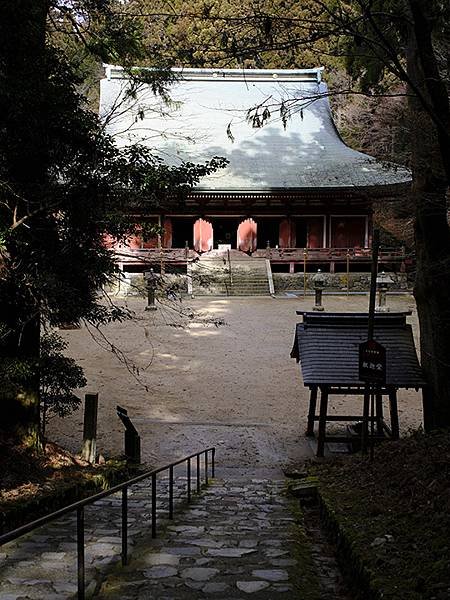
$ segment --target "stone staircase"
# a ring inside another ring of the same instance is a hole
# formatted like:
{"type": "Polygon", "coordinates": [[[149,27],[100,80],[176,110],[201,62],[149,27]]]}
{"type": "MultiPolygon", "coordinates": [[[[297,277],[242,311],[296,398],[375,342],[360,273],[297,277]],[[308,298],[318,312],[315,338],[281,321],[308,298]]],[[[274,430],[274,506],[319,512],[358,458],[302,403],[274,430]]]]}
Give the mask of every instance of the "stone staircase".
{"type": "MultiPolygon", "coordinates": [[[[129,490],[129,566],[123,567],[120,562],[120,495],[108,497],[86,510],[86,598],[100,598],[106,600],[212,598],[241,599],[251,595],[259,599],[296,598],[296,582],[303,572],[299,566],[295,519],[290,510],[290,501],[284,493],[284,481],[228,479],[216,480],[188,506],[182,498],[187,479],[178,476],[175,487],[176,508],[174,521],[167,520],[167,482],[161,479],[158,485],[158,539],[151,539],[151,491],[149,482],[142,482],[129,490]]],[[[0,600],[69,599],[76,597],[76,516],[71,514],[0,548],[0,600]]]]}
{"type": "Polygon", "coordinates": [[[295,528],[295,520],[289,509],[289,499],[283,494],[284,482],[267,480],[216,480],[187,512],[170,525],[160,539],[151,541],[147,539],[136,545],[130,565],[124,568],[118,566],[103,582],[95,597],[107,600],[156,599],[217,598],[236,600],[252,596],[259,599],[296,598],[295,587],[298,572],[295,528]]]}
{"type": "Polygon", "coordinates": [[[192,295],[197,296],[215,295],[236,296],[265,296],[270,295],[269,275],[270,265],[264,258],[251,258],[239,252],[231,255],[230,262],[226,254],[222,255],[203,256],[197,261],[190,264],[188,273],[192,282],[192,295]]]}

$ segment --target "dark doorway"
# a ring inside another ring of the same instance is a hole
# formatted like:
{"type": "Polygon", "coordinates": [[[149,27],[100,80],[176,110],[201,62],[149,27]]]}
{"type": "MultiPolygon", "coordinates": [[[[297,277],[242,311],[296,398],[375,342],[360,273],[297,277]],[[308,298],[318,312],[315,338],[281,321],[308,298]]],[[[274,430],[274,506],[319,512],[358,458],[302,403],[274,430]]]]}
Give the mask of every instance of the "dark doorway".
{"type": "Polygon", "coordinates": [[[257,228],[257,248],[262,249],[266,248],[269,241],[270,247],[275,248],[279,243],[279,235],[280,219],[274,218],[256,218],[257,228]]]}
{"type": "Polygon", "coordinates": [[[308,235],[307,220],[304,218],[297,218],[295,220],[296,248],[306,248],[308,245],[308,235]]]}
{"type": "Polygon", "coordinates": [[[187,241],[190,248],[194,247],[193,246],[193,225],[194,219],[191,217],[172,217],[172,248],[184,248],[187,241]]]}
{"type": "Polygon", "coordinates": [[[232,249],[236,249],[237,245],[237,232],[239,221],[237,218],[227,218],[216,218],[212,219],[214,235],[214,247],[217,248],[218,244],[230,244],[232,249]]]}

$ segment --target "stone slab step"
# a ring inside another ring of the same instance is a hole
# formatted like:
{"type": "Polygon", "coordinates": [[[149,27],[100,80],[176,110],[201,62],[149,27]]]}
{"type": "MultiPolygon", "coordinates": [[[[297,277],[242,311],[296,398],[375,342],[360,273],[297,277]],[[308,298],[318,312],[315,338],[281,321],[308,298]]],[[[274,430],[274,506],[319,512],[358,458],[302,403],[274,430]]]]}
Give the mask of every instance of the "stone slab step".
{"type": "Polygon", "coordinates": [[[216,598],[235,600],[252,597],[262,600],[281,598],[296,599],[296,582],[299,575],[295,529],[295,519],[290,510],[290,502],[284,493],[284,482],[260,479],[242,480],[225,479],[214,482],[186,513],[169,525],[164,538],[138,545],[133,559],[125,569],[117,567],[105,580],[96,597],[106,600],[157,599],[216,598]]]}

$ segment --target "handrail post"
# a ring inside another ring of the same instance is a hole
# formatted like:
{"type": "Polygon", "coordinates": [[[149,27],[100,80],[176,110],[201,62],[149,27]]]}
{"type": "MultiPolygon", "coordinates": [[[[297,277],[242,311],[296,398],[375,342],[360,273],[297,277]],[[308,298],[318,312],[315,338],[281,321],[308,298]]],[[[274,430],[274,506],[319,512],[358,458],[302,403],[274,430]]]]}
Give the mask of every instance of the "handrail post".
{"type": "Polygon", "coordinates": [[[152,521],[151,528],[151,532],[152,538],[156,538],[157,531],[156,528],[156,474],[152,474],[152,496],[151,517],[152,521]]]}
{"type": "Polygon", "coordinates": [[[227,253],[227,254],[229,269],[229,278],[230,288],[232,288],[233,284],[232,267],[231,262],[230,251],[228,248],[227,253]]]}
{"type": "Polygon", "coordinates": [[[204,454],[204,459],[205,477],[205,484],[208,485],[208,450],[206,450],[204,454]]]}
{"type": "Polygon", "coordinates": [[[196,458],[197,460],[197,492],[199,495],[201,487],[201,483],[200,462],[200,454],[197,454],[196,458]]]}
{"type": "Polygon", "coordinates": [[[215,447],[213,447],[212,450],[212,461],[211,465],[212,469],[212,477],[214,480],[215,474],[215,447]]]}
{"type": "Polygon", "coordinates": [[[191,501],[191,458],[188,458],[187,461],[187,500],[189,504],[191,501]]]}
{"type": "Polygon", "coordinates": [[[172,464],[169,468],[169,519],[173,519],[173,466],[172,464]]]}
{"type": "Polygon", "coordinates": [[[122,546],[122,565],[125,566],[128,564],[128,503],[127,486],[122,489],[122,546]]]}
{"type": "Polygon", "coordinates": [[[84,507],[79,507],[77,510],[77,560],[78,582],[78,600],[85,600],[85,565],[84,542],[84,507]]]}

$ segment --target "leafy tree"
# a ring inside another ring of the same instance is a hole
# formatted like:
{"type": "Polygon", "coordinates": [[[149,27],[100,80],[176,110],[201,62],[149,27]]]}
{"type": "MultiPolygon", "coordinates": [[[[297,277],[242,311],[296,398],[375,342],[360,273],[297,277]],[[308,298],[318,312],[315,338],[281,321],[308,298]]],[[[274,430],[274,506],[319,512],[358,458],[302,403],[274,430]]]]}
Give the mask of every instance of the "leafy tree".
{"type": "Polygon", "coordinates": [[[124,9],[125,13],[141,24],[144,36],[158,57],[169,56],[172,61],[181,66],[202,67],[288,68],[317,66],[318,54],[329,68],[336,67],[338,63],[332,55],[327,56],[328,40],[319,33],[315,39],[316,44],[302,47],[299,42],[305,23],[317,15],[318,9],[313,1],[273,0],[178,0],[168,3],[161,0],[129,0],[124,9]]]}
{"type": "Polygon", "coordinates": [[[73,393],[73,389],[85,387],[87,383],[82,368],[71,358],[64,356],[63,352],[68,344],[54,332],[45,334],[41,337],[39,369],[40,375],[41,426],[41,438],[45,440],[46,425],[51,415],[66,416],[78,408],[81,402],[80,398],[73,393]]]}
{"type": "MultiPolygon", "coordinates": [[[[95,58],[113,58],[127,65],[141,49],[135,27],[131,21],[113,13],[113,4],[107,0],[81,0],[73,2],[40,0],[20,0],[0,5],[0,193],[0,375],[1,429],[12,432],[27,443],[39,446],[40,380],[48,388],[49,382],[41,377],[41,327],[43,323],[52,327],[64,322],[77,322],[82,318],[97,324],[128,317],[126,312],[102,300],[100,289],[117,274],[113,255],[102,242],[105,232],[124,240],[135,225],[125,216],[130,212],[145,210],[160,203],[181,202],[198,178],[221,166],[222,161],[214,158],[204,165],[185,164],[178,168],[166,166],[147,149],[137,146],[119,150],[105,134],[96,116],[88,110],[84,98],[79,91],[82,81],[77,65],[71,66],[69,53],[57,47],[49,33],[58,21],[72,24],[71,32],[95,58]]],[[[155,93],[165,92],[168,83],[163,71],[149,74],[155,93]]]]}

